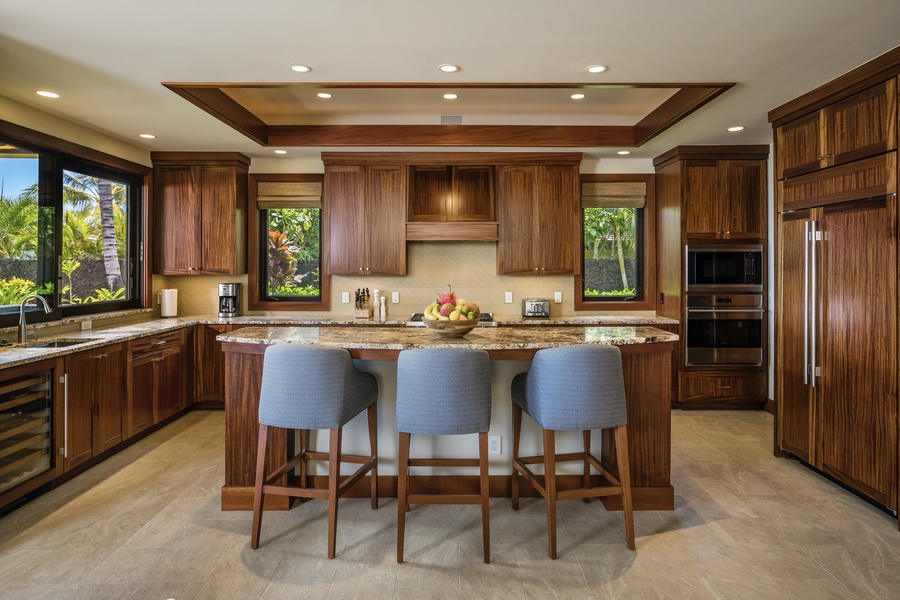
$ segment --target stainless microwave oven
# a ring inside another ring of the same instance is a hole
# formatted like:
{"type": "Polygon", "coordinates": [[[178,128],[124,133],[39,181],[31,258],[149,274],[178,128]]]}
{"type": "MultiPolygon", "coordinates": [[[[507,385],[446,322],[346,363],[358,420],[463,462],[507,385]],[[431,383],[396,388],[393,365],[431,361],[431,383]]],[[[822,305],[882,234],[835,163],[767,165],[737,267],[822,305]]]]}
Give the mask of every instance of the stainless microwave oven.
{"type": "Polygon", "coordinates": [[[726,245],[697,244],[685,246],[685,265],[686,283],[685,288],[687,292],[761,292],[763,288],[763,247],[759,244],[732,244],[726,245]]]}

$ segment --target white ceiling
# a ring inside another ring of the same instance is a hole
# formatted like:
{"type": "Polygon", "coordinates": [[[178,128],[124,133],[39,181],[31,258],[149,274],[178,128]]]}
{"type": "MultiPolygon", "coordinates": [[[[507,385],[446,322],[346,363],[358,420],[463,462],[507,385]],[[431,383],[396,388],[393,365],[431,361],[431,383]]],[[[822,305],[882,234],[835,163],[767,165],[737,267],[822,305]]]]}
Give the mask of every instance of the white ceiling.
{"type": "MultiPolygon", "coordinates": [[[[770,143],[766,112],[900,44],[900,4],[895,0],[737,0],[622,1],[592,0],[391,0],[379,3],[350,0],[256,0],[158,0],[141,4],[109,0],[0,0],[0,95],[148,150],[240,151],[254,158],[273,158],[272,149],[262,147],[163,87],[160,82],[379,82],[602,83],[734,82],[738,85],[632,153],[633,157],[652,158],[676,145],[770,143]],[[439,63],[459,64],[463,71],[448,76],[436,70],[439,63]],[[609,65],[609,72],[591,76],[584,67],[598,63],[609,65]],[[34,94],[39,88],[59,92],[62,98],[50,101],[34,94]],[[310,64],[314,72],[302,75],[288,69],[294,63],[310,64]],[[728,134],[725,127],[738,124],[747,127],[741,134],[728,134]],[[155,133],[156,140],[141,140],[138,133],[155,133]]],[[[379,112],[359,99],[346,100],[339,118],[348,123],[348,113],[370,114],[379,112]]],[[[509,124],[510,115],[483,110],[478,123],[509,124]]],[[[317,157],[323,148],[289,148],[288,158],[317,157]]],[[[620,148],[582,148],[589,158],[604,160],[620,148]]],[[[567,124],[594,124],[594,115],[570,113],[564,119],[567,124]]],[[[638,110],[624,105],[624,96],[614,109],[622,120],[638,110]]],[[[386,122],[401,122],[395,114],[382,116],[386,122]]]]}

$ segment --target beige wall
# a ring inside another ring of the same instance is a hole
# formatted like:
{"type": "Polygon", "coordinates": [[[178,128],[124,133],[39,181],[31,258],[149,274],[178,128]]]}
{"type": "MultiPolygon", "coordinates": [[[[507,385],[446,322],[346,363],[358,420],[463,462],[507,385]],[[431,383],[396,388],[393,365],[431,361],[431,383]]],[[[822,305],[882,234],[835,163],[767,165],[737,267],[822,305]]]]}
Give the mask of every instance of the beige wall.
{"type": "MultiPolygon", "coordinates": [[[[388,319],[403,320],[414,312],[419,312],[450,284],[457,295],[479,303],[482,309],[500,316],[519,316],[522,298],[539,297],[551,299],[551,316],[574,314],[574,285],[572,276],[500,276],[496,274],[496,244],[484,242],[409,242],[407,246],[408,276],[332,277],[331,311],[277,312],[250,312],[244,309],[243,314],[302,317],[350,318],[353,311],[353,292],[358,288],[379,289],[388,296],[388,319]],[[390,304],[390,292],[400,292],[400,304],[390,304]],[[351,304],[341,304],[342,291],[350,292],[351,304]],[[513,304],[503,303],[506,290],[513,292],[513,304]],[[553,294],[562,291],[563,303],[553,304],[553,294]]],[[[178,310],[180,316],[206,316],[217,312],[217,284],[221,282],[243,282],[243,307],[247,301],[247,276],[218,277],[210,276],[153,276],[154,292],[164,288],[178,288],[178,310]]],[[[653,314],[644,311],[626,314],[653,314]]]]}

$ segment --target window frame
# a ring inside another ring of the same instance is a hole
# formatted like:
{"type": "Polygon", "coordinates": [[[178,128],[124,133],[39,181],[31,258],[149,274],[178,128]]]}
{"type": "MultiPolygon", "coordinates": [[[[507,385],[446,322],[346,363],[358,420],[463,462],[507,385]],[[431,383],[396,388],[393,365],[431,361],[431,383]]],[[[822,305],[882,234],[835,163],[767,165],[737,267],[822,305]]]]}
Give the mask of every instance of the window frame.
{"type": "Polygon", "coordinates": [[[259,182],[315,182],[324,183],[324,174],[250,173],[248,180],[248,237],[248,298],[249,310],[262,311],[330,311],[330,275],[326,273],[325,265],[326,243],[325,231],[326,217],[324,203],[320,213],[320,248],[319,267],[320,296],[317,300],[299,301],[276,301],[266,300],[261,288],[265,279],[265,265],[266,253],[264,245],[267,241],[266,220],[261,218],[262,211],[257,207],[258,187],[259,182]]]}
{"type": "MultiPolygon", "coordinates": [[[[0,119],[0,138],[39,156],[40,205],[54,207],[54,226],[53,245],[58,260],[50,261],[50,278],[54,283],[54,292],[49,315],[30,302],[26,310],[29,323],[53,322],[75,317],[144,308],[150,305],[150,274],[146,266],[148,220],[147,201],[151,168],[0,119]],[[131,287],[131,298],[127,300],[108,301],[78,305],[61,305],[61,275],[59,263],[62,251],[63,196],[63,174],[64,170],[72,170],[90,176],[106,177],[127,183],[130,187],[127,230],[129,247],[126,252],[129,271],[127,278],[131,287]]],[[[19,310],[0,313],[0,328],[18,324],[19,310]]]]}
{"type": "Polygon", "coordinates": [[[580,174],[580,184],[587,182],[638,182],[646,184],[646,201],[641,213],[640,226],[643,230],[643,239],[639,252],[642,253],[641,286],[644,291],[642,300],[623,300],[607,299],[585,300],[583,295],[584,285],[584,215],[579,188],[579,225],[578,254],[579,266],[578,273],[574,278],[574,311],[611,311],[656,310],[656,278],[657,264],[656,249],[657,233],[655,203],[655,174],[580,174]]]}

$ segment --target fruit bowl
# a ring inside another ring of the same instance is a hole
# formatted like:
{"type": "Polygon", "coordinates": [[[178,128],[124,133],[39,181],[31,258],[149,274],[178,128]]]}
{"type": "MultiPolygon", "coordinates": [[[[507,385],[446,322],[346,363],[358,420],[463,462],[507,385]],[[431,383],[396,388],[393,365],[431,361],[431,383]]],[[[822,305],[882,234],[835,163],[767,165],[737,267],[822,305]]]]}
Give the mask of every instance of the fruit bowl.
{"type": "Polygon", "coordinates": [[[455,337],[462,337],[469,333],[477,326],[479,321],[477,319],[471,320],[432,320],[424,319],[423,322],[427,328],[442,337],[454,338],[455,337]]]}

